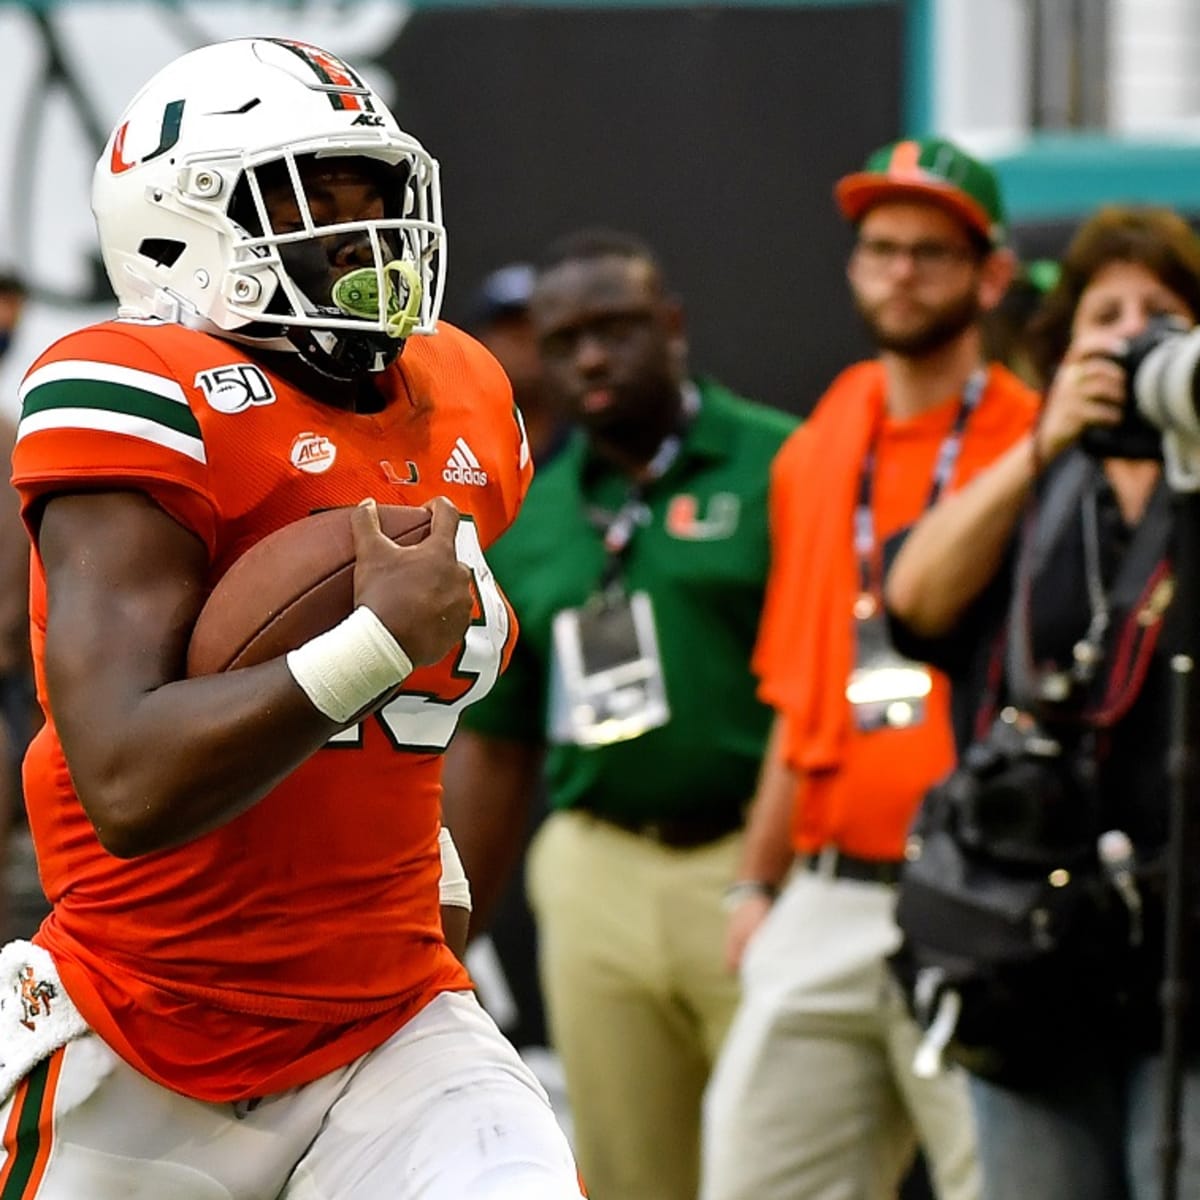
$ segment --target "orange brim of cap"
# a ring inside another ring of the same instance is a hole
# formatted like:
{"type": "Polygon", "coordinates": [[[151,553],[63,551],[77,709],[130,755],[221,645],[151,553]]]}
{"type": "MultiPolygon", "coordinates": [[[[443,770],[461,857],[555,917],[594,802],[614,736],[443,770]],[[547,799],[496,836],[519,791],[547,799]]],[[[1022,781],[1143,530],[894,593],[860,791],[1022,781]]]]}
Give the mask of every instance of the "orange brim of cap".
{"type": "Polygon", "coordinates": [[[835,186],[835,197],[841,212],[851,223],[857,223],[869,209],[883,202],[925,201],[936,205],[964,222],[990,242],[995,238],[992,222],[983,207],[960,190],[934,181],[917,177],[905,179],[889,178],[873,172],[861,172],[841,178],[835,186]]]}

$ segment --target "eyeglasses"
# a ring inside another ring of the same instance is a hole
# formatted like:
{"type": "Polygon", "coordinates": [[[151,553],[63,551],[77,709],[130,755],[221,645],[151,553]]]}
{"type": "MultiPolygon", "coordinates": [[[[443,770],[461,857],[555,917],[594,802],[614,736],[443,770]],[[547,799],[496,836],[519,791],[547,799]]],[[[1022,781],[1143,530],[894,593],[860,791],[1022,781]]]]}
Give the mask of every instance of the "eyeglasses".
{"type": "Polygon", "coordinates": [[[870,271],[881,274],[891,270],[903,259],[911,260],[915,272],[928,277],[947,274],[962,262],[979,260],[980,256],[975,248],[965,245],[926,240],[905,244],[881,238],[860,238],[856,244],[854,253],[861,264],[870,271]]]}

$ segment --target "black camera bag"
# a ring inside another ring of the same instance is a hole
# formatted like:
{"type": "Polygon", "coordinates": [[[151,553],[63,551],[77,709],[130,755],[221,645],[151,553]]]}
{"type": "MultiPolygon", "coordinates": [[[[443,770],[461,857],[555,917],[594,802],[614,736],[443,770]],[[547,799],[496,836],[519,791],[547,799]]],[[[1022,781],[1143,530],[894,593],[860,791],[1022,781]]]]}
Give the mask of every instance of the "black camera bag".
{"type": "MultiPolygon", "coordinates": [[[[1015,1083],[1032,1071],[1044,1071],[1047,1056],[1085,1050],[1118,1013],[1128,969],[1129,914],[1100,866],[1092,837],[1040,864],[1033,853],[1001,858],[970,834],[960,794],[986,786],[962,768],[928,793],[910,841],[911,851],[898,888],[896,918],[906,940],[891,964],[920,1023],[932,1027],[944,998],[953,991],[960,1012],[944,1048],[946,1057],[990,1078],[1015,1083]]],[[[1046,765],[1025,763],[1011,767],[1026,779],[1046,765]]],[[[1046,779],[1047,792],[1060,786],[1046,779]]]]}
{"type": "MultiPolygon", "coordinates": [[[[1101,825],[1091,781],[1096,761],[1077,747],[1066,752],[1011,710],[965,753],[956,769],[928,793],[917,816],[897,892],[896,918],[904,941],[889,963],[935,1053],[995,1081],[1016,1084],[1033,1075],[1044,1078],[1050,1064],[1095,1051],[1096,1040],[1111,1035],[1128,1000],[1135,976],[1131,913],[1097,855],[1101,825]]],[[[1106,657],[1097,703],[1080,716],[1085,735],[1119,720],[1137,696],[1162,623],[1147,620],[1148,598],[1162,582],[1171,519],[1162,487],[1142,520],[1113,585],[1113,604],[1126,618],[1115,640],[1126,652],[1106,657]]],[[[1087,469],[1081,461],[1068,463],[1043,503],[1037,542],[1026,531],[1018,561],[1004,662],[1009,697],[1020,702],[1034,691],[1026,669],[1028,612],[1021,611],[1032,563],[1076,508],[1087,469]]]]}

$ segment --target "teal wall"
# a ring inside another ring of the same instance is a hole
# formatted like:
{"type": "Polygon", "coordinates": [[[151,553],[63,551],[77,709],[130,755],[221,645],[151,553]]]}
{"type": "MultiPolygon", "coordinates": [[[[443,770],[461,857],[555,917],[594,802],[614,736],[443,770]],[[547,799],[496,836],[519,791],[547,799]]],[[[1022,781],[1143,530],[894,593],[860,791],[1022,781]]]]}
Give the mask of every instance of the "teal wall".
{"type": "Polygon", "coordinates": [[[904,128],[912,137],[932,132],[935,82],[933,78],[934,0],[902,0],[904,7],[904,113],[904,128]]]}
{"type": "Polygon", "coordinates": [[[1074,217],[1104,202],[1159,203],[1172,206],[1190,214],[1200,214],[1200,142],[1123,140],[1096,134],[1046,135],[1032,139],[1024,148],[990,157],[1000,174],[1012,221],[1022,221],[1074,217]]]}

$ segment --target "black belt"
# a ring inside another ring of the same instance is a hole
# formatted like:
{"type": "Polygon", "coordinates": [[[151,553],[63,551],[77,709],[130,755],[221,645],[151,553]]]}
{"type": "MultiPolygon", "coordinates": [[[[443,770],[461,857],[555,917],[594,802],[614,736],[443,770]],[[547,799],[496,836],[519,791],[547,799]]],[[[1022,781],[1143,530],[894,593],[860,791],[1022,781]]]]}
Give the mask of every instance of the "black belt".
{"type": "Polygon", "coordinates": [[[866,859],[846,854],[833,846],[826,846],[819,852],[798,856],[798,862],[802,869],[828,877],[887,884],[898,883],[903,862],[898,860],[880,860],[866,859]]]}
{"type": "Polygon", "coordinates": [[[741,813],[737,811],[689,818],[670,818],[654,820],[640,820],[585,810],[594,819],[673,849],[689,849],[709,844],[727,836],[742,827],[743,821],[741,813]]]}

